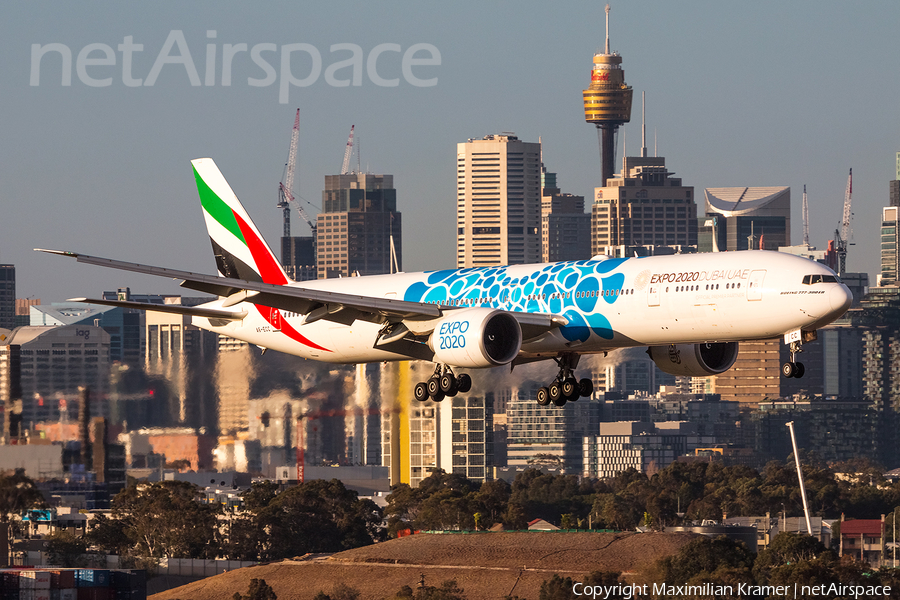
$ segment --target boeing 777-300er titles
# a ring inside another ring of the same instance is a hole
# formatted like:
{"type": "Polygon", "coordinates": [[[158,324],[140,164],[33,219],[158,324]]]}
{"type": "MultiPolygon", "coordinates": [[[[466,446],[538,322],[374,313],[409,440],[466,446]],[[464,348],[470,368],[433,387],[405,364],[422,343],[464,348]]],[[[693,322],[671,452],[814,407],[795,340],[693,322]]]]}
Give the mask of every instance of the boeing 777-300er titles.
{"type": "Polygon", "coordinates": [[[816,330],[840,317],[849,307],[853,296],[831,269],[807,259],[779,252],[747,251],[625,258],[596,257],[590,260],[380,275],[297,282],[290,280],[213,161],[207,158],[191,161],[219,275],[212,276],[118,261],[69,252],[47,250],[86,263],[178,279],[183,287],[219,296],[216,300],[194,307],[79,298],[82,302],[190,315],[194,325],[262,347],[334,364],[421,359],[437,364],[431,378],[415,386],[416,400],[439,400],[471,389],[471,377],[453,374],[456,368],[486,368],[552,359],[560,366],[557,378],[537,392],[537,403],[561,405],[592,394],[591,379],[576,380],[573,374],[581,355],[603,353],[622,347],[646,346],[655,364],[666,373],[687,376],[712,376],[728,370],[736,360],[739,341],[784,336],[792,357],[782,368],[785,377],[802,377],[805,367],[794,357],[804,343],[815,339],[816,330]]]}

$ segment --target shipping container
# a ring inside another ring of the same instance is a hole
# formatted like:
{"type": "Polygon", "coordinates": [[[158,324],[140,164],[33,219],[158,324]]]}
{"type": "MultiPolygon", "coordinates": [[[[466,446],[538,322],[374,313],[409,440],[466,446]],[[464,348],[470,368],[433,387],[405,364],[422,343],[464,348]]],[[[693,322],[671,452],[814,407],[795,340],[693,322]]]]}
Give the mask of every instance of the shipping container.
{"type": "Polygon", "coordinates": [[[48,571],[32,570],[24,570],[20,572],[19,581],[19,585],[20,589],[50,589],[50,574],[48,571]]]}
{"type": "Polygon", "coordinates": [[[14,591],[19,589],[19,570],[5,570],[0,573],[0,589],[7,591],[14,591]]]}
{"type": "Polygon", "coordinates": [[[103,569],[79,569],[76,573],[76,587],[80,588],[89,587],[109,587],[110,581],[110,571],[103,569]]]}
{"type": "Polygon", "coordinates": [[[76,587],[75,580],[76,570],[72,569],[61,569],[57,570],[50,570],[50,589],[70,589],[76,587]]]}

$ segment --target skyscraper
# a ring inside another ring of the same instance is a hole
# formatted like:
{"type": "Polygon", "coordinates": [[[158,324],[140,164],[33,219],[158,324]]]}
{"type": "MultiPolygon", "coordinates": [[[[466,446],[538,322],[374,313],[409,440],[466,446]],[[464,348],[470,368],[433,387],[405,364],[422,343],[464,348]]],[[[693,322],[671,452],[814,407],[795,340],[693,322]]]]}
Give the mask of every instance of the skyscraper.
{"type": "Polygon", "coordinates": [[[318,278],[330,278],[355,274],[364,275],[386,274],[402,269],[401,216],[396,207],[396,191],[393,186],[393,176],[362,173],[326,176],[322,210],[317,219],[317,256],[318,278]]]}
{"type": "Polygon", "coordinates": [[[592,211],[592,233],[591,255],[631,256],[633,252],[632,248],[639,246],[697,246],[697,209],[694,199],[694,187],[683,186],[680,178],[671,177],[674,173],[667,171],[664,157],[624,157],[623,171],[607,181],[606,187],[596,187],[592,211]]]}
{"type": "Polygon", "coordinates": [[[540,144],[520,141],[514,134],[487,135],[481,140],[472,139],[457,145],[457,266],[461,268],[515,264],[538,263],[541,259],[541,185],[540,144]]]}
{"type": "Polygon", "coordinates": [[[881,272],[878,278],[878,286],[896,286],[900,280],[900,260],[898,260],[898,246],[900,246],[900,229],[898,221],[898,213],[900,213],[900,207],[895,206],[884,207],[881,228],[881,272]]]}
{"type": "Polygon", "coordinates": [[[16,321],[15,317],[16,313],[16,282],[15,269],[14,265],[0,265],[0,328],[13,329],[16,325],[16,321]]]}
{"type": "Polygon", "coordinates": [[[570,194],[563,194],[557,186],[555,173],[547,173],[542,165],[542,262],[551,262],[575,260],[582,260],[590,258],[590,215],[584,212],[584,197],[570,194]]]}
{"type": "Polygon", "coordinates": [[[728,187],[728,188],[706,188],[706,217],[716,217],[716,227],[726,229],[726,247],[718,247],[720,251],[729,251],[754,249],[777,250],[781,247],[790,246],[790,187],[728,187]]]}
{"type": "Polygon", "coordinates": [[[624,72],[621,66],[622,58],[619,54],[610,50],[609,33],[609,4],[606,8],[606,37],[605,52],[594,54],[590,86],[583,91],[584,114],[586,122],[596,124],[600,138],[601,150],[601,185],[608,185],[607,180],[612,177],[615,163],[615,152],[616,134],[618,127],[630,121],[633,89],[624,82],[624,72]]]}
{"type": "Polygon", "coordinates": [[[896,179],[889,182],[889,205],[895,207],[900,207],[900,151],[896,155],[896,179]]]}

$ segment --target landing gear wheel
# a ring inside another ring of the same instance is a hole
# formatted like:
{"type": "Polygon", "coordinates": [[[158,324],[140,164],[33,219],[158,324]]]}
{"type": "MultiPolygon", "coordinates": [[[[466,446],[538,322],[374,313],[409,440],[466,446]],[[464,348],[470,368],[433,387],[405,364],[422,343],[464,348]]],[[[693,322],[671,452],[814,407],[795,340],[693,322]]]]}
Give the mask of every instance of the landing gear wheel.
{"type": "Polygon", "coordinates": [[[456,395],[458,391],[458,387],[457,378],[451,373],[446,373],[440,377],[439,383],[441,391],[445,393],[448,396],[452,397],[456,395]]]}
{"type": "Polygon", "coordinates": [[[444,392],[438,391],[438,393],[437,394],[432,396],[431,399],[435,402],[441,402],[445,397],[445,396],[444,392]]]}
{"type": "Polygon", "coordinates": [[[561,385],[562,392],[562,396],[569,400],[577,400],[579,394],[577,381],[572,376],[564,380],[561,385]]]}
{"type": "Polygon", "coordinates": [[[472,381],[469,375],[464,373],[457,376],[457,383],[458,393],[468,393],[471,389],[472,381]]]}
{"type": "Polygon", "coordinates": [[[802,363],[796,362],[794,368],[794,378],[802,378],[805,373],[805,368],[802,363]]]}
{"type": "Polygon", "coordinates": [[[435,399],[438,394],[442,394],[439,380],[437,377],[433,377],[427,381],[427,387],[428,395],[435,399]]]}
{"type": "Polygon", "coordinates": [[[584,378],[579,381],[579,393],[581,397],[591,397],[593,393],[593,384],[592,379],[584,378]]]}
{"type": "Polygon", "coordinates": [[[551,402],[549,394],[549,391],[547,387],[542,387],[537,391],[537,395],[536,397],[538,405],[543,406],[548,406],[551,402]]]}
{"type": "Polygon", "coordinates": [[[783,376],[787,378],[791,378],[795,377],[796,370],[795,363],[790,362],[786,362],[782,364],[781,369],[783,376]]]}
{"type": "Polygon", "coordinates": [[[557,382],[553,382],[549,387],[549,396],[551,400],[554,404],[559,405],[558,402],[562,397],[562,392],[561,385],[557,382]]]}
{"type": "Polygon", "coordinates": [[[567,402],[567,398],[563,396],[553,400],[554,405],[560,407],[564,406],[567,402]]]}
{"type": "Polygon", "coordinates": [[[420,382],[415,385],[414,391],[414,396],[416,401],[422,402],[427,401],[429,397],[428,388],[427,384],[424,382],[420,382]]]}

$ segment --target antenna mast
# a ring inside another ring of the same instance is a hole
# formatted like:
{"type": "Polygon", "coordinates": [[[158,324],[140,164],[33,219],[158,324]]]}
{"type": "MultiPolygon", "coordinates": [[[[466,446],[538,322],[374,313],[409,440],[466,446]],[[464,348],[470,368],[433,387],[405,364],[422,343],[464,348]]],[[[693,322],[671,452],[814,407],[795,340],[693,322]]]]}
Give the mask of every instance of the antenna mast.
{"type": "Polygon", "coordinates": [[[606,18],[606,37],[605,50],[605,54],[610,54],[609,28],[609,23],[610,5],[606,4],[605,8],[606,18]]]}
{"type": "Polygon", "coordinates": [[[802,207],[803,233],[803,244],[808,248],[810,244],[809,237],[809,212],[806,185],[804,184],[803,192],[802,207]]]}
{"type": "Polygon", "coordinates": [[[647,157],[646,132],[646,114],[645,110],[646,108],[645,93],[646,92],[642,91],[642,142],[641,157],[647,157]]]}

